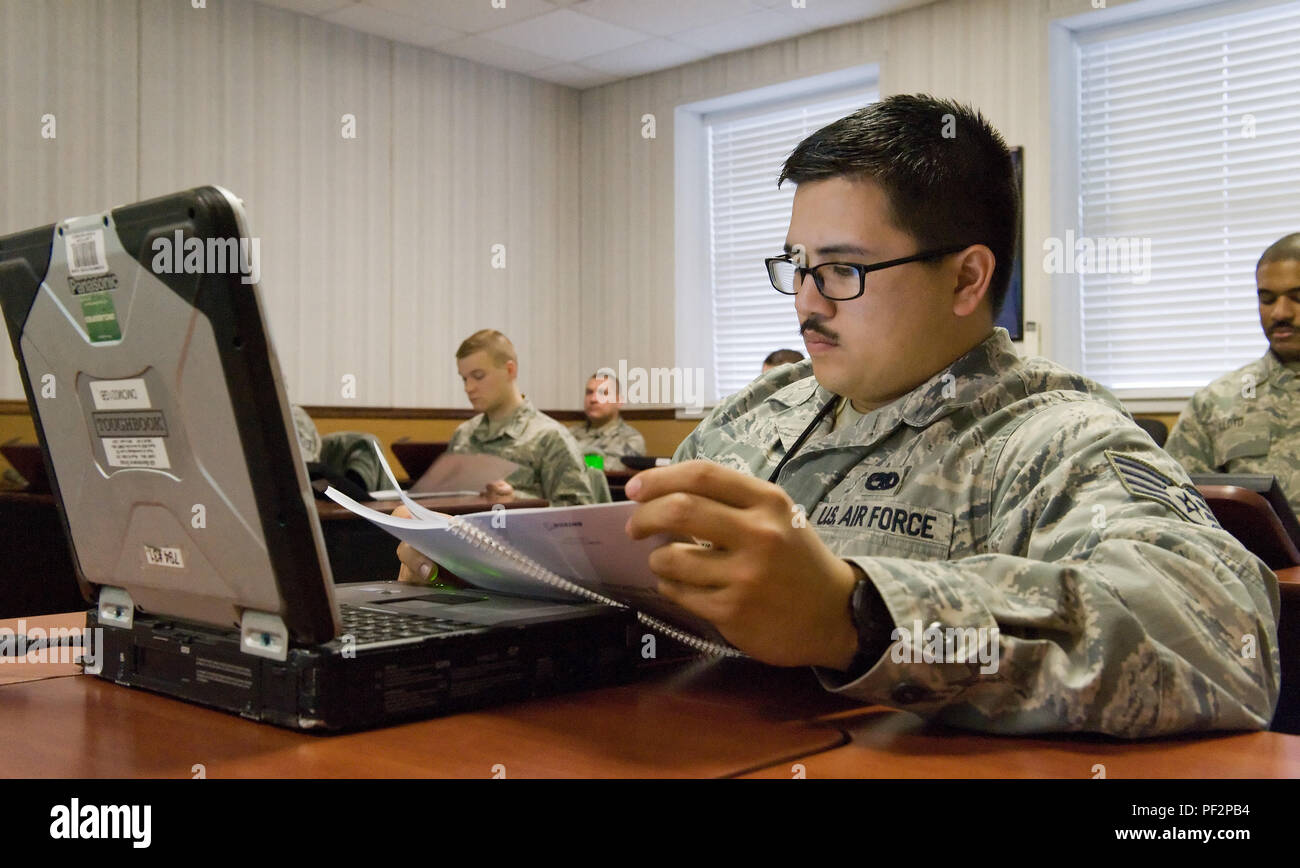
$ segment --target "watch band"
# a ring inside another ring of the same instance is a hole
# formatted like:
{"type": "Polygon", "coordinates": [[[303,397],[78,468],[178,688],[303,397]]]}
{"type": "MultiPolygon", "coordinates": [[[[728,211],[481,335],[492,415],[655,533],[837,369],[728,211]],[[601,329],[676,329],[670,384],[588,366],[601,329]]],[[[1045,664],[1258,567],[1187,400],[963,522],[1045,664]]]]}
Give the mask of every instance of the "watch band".
{"type": "Polygon", "coordinates": [[[873,668],[892,642],[893,620],[879,592],[863,571],[850,597],[850,616],[858,637],[858,649],[846,673],[856,678],[873,668]]]}

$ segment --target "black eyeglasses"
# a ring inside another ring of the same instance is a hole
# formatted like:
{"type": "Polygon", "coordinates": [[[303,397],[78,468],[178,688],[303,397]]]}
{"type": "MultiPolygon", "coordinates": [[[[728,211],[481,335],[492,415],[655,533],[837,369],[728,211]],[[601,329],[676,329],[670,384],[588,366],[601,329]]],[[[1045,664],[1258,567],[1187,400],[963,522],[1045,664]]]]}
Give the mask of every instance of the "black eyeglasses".
{"type": "Polygon", "coordinates": [[[871,272],[913,262],[937,259],[965,249],[969,245],[961,245],[926,251],[905,257],[872,264],[828,262],[809,267],[803,267],[796,264],[790,254],[764,259],[772,286],[779,292],[789,295],[795,295],[805,276],[811,275],[818,291],[827,299],[839,301],[857,298],[864,293],[866,275],[871,272]]]}

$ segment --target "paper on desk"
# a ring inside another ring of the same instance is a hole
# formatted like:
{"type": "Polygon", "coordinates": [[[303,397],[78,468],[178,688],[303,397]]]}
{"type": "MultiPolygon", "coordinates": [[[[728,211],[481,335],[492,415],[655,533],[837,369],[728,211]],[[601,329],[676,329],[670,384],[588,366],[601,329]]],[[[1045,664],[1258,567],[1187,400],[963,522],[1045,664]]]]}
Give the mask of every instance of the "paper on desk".
{"type": "MultiPolygon", "coordinates": [[[[455,521],[466,523],[563,580],[689,631],[712,642],[725,642],[712,626],[658,594],[658,577],[649,569],[649,553],[671,540],[665,534],[633,541],[623,529],[636,505],[633,501],[592,505],[488,511],[458,517],[455,521]]],[[[449,517],[424,510],[431,518],[398,518],[369,508],[330,488],[325,493],[336,502],[376,524],[474,586],[514,595],[557,599],[574,599],[529,574],[528,567],[490,547],[481,547],[457,535],[449,517]]]]}
{"type": "Polygon", "coordinates": [[[411,487],[411,491],[436,491],[469,490],[478,495],[491,482],[503,480],[521,467],[517,464],[497,456],[478,453],[456,453],[444,452],[411,487]]]}
{"type": "Polygon", "coordinates": [[[711,641],[726,643],[711,625],[658,594],[659,578],[649,568],[650,552],[672,541],[662,534],[640,540],[631,540],[623,528],[637,506],[633,501],[575,506],[521,509],[466,515],[460,519],[497,538],[545,568],[586,589],[618,601],[644,613],[682,627],[711,641]]]}
{"type": "Polygon", "coordinates": [[[476,587],[513,595],[549,599],[574,600],[575,596],[540,582],[529,576],[525,567],[498,551],[478,546],[454,532],[448,516],[420,508],[425,515],[409,518],[392,516],[365,506],[329,486],[324,494],[340,505],[378,526],[476,587]]]}

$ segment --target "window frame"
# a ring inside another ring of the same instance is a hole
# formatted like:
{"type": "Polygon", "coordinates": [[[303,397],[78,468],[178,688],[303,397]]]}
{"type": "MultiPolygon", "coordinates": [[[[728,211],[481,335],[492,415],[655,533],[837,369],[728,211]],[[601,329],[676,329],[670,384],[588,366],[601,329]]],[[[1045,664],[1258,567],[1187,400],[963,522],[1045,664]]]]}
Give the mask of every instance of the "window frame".
{"type": "MultiPolygon", "coordinates": [[[[1100,9],[1053,21],[1049,30],[1049,66],[1051,174],[1051,237],[1064,238],[1068,229],[1077,232],[1082,223],[1082,206],[1078,181],[1080,164],[1079,89],[1081,46],[1103,39],[1116,38],[1282,5],[1294,0],[1137,0],[1119,7],[1100,9]]],[[[1082,372],[1083,338],[1081,326],[1081,290],[1079,274],[1049,274],[1052,301],[1050,322],[1047,331],[1053,358],[1071,369],[1082,372]]],[[[1112,390],[1131,412],[1180,413],[1197,387],[1166,387],[1162,388],[1112,390]]]]}
{"type": "MultiPolygon", "coordinates": [[[[879,95],[879,64],[873,63],[678,105],[674,110],[674,167],[675,337],[678,363],[684,367],[706,371],[703,402],[706,409],[719,403],[716,382],[710,236],[708,122],[762,114],[802,102],[826,99],[864,89],[879,95]]],[[[755,261],[756,274],[762,275],[763,261],[755,261]]],[[[697,418],[701,413],[687,413],[682,418],[697,418]]],[[[761,359],[755,359],[756,376],[761,359]]]]}

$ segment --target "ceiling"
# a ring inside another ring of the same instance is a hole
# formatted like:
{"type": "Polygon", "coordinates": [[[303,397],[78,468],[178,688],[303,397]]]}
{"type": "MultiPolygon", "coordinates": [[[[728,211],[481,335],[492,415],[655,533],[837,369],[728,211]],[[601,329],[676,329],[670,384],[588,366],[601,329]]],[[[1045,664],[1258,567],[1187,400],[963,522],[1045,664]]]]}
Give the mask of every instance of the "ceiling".
{"type": "Polygon", "coordinates": [[[258,0],[264,3],[400,42],[423,47],[574,88],[588,88],[674,66],[928,3],[933,0],[258,0]]]}

